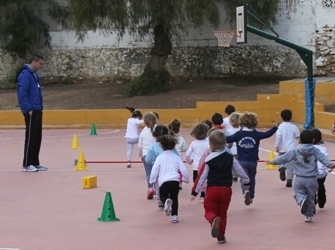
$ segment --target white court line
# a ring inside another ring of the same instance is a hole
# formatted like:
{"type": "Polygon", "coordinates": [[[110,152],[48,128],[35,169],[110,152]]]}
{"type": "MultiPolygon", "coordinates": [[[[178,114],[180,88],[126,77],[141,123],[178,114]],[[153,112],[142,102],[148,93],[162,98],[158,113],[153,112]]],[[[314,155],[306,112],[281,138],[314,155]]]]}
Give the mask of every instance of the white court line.
{"type": "MultiPolygon", "coordinates": [[[[79,140],[82,141],[98,140],[111,139],[116,139],[121,137],[98,137],[100,138],[96,137],[95,138],[91,137],[93,138],[81,139],[79,140]]],[[[72,140],[73,139],[69,140],[71,139],[67,139],[65,140],[42,140],[42,143],[55,142],[71,142],[72,140]]],[[[22,141],[18,143],[24,144],[24,141],[22,141]]]]}
{"type": "Polygon", "coordinates": [[[21,249],[15,248],[0,248],[0,250],[19,250],[21,249]]]}
{"type": "MultiPolygon", "coordinates": [[[[43,135],[43,138],[49,138],[58,137],[56,138],[63,137],[67,137],[70,135],[66,135],[60,134],[62,135],[43,135]]],[[[120,130],[114,130],[116,131],[104,132],[97,134],[99,135],[111,134],[115,133],[120,132],[120,130]]],[[[20,135],[21,136],[13,137],[5,137],[5,135],[2,139],[1,137],[1,140],[8,140],[15,139],[23,137],[20,135]]],[[[84,134],[75,134],[78,136],[92,136],[86,133],[84,134]]],[[[24,137],[24,132],[23,135],[24,137]]]]}

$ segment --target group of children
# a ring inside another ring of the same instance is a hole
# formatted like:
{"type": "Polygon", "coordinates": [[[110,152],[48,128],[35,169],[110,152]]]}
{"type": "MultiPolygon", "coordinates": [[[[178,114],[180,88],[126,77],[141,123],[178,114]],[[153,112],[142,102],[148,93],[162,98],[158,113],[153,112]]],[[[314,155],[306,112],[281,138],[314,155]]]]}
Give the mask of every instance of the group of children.
{"type": "Polygon", "coordinates": [[[262,132],[256,130],[258,123],[257,115],[251,112],[237,113],[232,105],[228,105],[225,110],[227,116],[224,120],[221,114],[215,113],[210,121],[206,120],[195,125],[191,133],[194,139],[188,148],[183,137],[179,135],[181,123],[176,119],[171,122],[168,127],[158,124],[158,115],[151,112],[146,113],[141,121],[142,114],[138,110],[128,108],[132,113],[132,117],[128,119],[127,130],[126,134],[128,167],[130,167],[131,155],[134,144],[138,141],[138,149],[145,169],[148,188],[147,199],[152,199],[156,195],[159,210],[164,210],[166,215],[171,217],[171,222],[178,223],[178,196],[182,181],[189,183],[189,174],[182,160],[182,153],[186,152],[186,162],[192,166],[193,176],[192,201],[200,192],[200,202],[204,202],[205,217],[211,225],[211,234],[221,244],[226,243],[225,234],[227,212],[232,194],[231,187],[233,182],[240,178],[242,194],[246,205],[252,204],[255,197],[256,177],[260,140],[270,137],[276,133],[275,149],[279,156],[272,161],[268,161],[269,164],[279,165],[279,175],[281,180],[286,182],[286,187],[291,187],[295,176],[294,185],[295,199],[305,217],[306,222],[312,221],[316,202],[322,209],[326,202],[324,183],[328,169],[333,169],[335,165],[329,160],[326,149],[318,145],[322,140],[321,132],[316,129],[311,131],[305,130],[300,133],[297,127],[291,123],[292,114],[291,110],[282,110],[281,115],[282,120],[268,131],[262,132]],[[145,126],[139,135],[138,127],[142,122],[145,126]],[[300,138],[300,145],[296,147],[297,138],[300,138]],[[137,133],[132,133],[135,127],[135,123],[137,127],[137,133]],[[318,171],[317,160],[319,165],[318,171]]]}

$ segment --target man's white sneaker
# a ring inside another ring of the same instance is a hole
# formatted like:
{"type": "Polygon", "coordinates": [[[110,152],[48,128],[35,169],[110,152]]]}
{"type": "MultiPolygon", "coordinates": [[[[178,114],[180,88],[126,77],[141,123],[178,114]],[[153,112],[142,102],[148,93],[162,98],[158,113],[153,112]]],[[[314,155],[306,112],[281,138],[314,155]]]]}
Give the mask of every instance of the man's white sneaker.
{"type": "Polygon", "coordinates": [[[23,172],[36,172],[39,170],[37,168],[32,165],[29,166],[25,168],[24,166],[22,169],[23,172]]]}
{"type": "Polygon", "coordinates": [[[47,171],[48,169],[48,168],[41,165],[37,166],[33,166],[39,171],[47,171]]]}
{"type": "Polygon", "coordinates": [[[204,203],[205,198],[204,197],[200,197],[199,201],[200,203],[204,203]]]}
{"type": "Polygon", "coordinates": [[[178,217],[177,215],[173,215],[171,218],[171,222],[174,223],[178,223],[179,222],[178,217]]]}
{"type": "Polygon", "coordinates": [[[312,217],[310,216],[305,216],[305,222],[312,222],[312,217]]]}
{"type": "Polygon", "coordinates": [[[172,211],[172,201],[171,199],[167,199],[165,202],[164,208],[165,214],[166,216],[170,216],[172,211]]]}

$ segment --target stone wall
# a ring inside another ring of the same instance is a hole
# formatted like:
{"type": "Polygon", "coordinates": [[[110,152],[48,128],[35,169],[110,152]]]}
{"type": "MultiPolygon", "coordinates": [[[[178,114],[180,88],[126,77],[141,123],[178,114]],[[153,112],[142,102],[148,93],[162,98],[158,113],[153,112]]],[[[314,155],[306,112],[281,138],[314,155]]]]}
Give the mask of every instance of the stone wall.
{"type": "MultiPolygon", "coordinates": [[[[175,48],[172,53],[167,62],[167,68],[173,76],[194,77],[209,77],[223,75],[238,75],[263,76],[267,75],[274,76],[304,77],[306,73],[305,67],[296,52],[282,46],[270,47],[272,46],[233,46],[229,48],[209,47],[183,47],[175,48]]],[[[149,60],[150,52],[149,48],[83,48],[79,49],[59,49],[49,50],[42,52],[45,60],[44,69],[39,73],[49,81],[59,81],[61,77],[65,80],[69,78],[131,78],[140,74],[149,60]]],[[[6,76],[5,71],[0,69],[0,74],[2,77],[6,76]]],[[[15,65],[13,61],[9,65],[15,65]]],[[[9,57],[4,60],[10,60],[9,57]]]]}
{"type": "Polygon", "coordinates": [[[335,74],[335,24],[333,27],[329,27],[328,24],[317,31],[316,38],[316,51],[315,56],[316,62],[315,60],[316,67],[317,67],[320,74],[335,74]]]}

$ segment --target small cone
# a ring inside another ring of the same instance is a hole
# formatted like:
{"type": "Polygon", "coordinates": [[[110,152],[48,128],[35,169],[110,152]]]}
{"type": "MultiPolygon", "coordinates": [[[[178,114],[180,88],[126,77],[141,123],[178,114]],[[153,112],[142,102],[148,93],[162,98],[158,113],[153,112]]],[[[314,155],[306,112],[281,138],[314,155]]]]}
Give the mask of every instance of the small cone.
{"type": "MultiPolygon", "coordinates": [[[[266,168],[264,169],[271,170],[276,170],[277,168],[277,166],[272,164],[266,164],[266,168]]],[[[275,156],[274,151],[270,151],[268,159],[270,161],[274,160],[275,156]]]]}
{"type": "Polygon", "coordinates": [[[92,124],[91,129],[90,135],[97,135],[96,128],[95,124],[92,124]]]}
{"type": "Polygon", "coordinates": [[[76,133],[73,137],[71,148],[71,149],[75,149],[80,148],[79,142],[76,133]]]}
{"type": "Polygon", "coordinates": [[[105,198],[101,215],[101,217],[97,219],[99,220],[97,221],[106,222],[121,221],[116,217],[115,213],[112,199],[111,194],[110,192],[106,192],[105,198]]]}
{"type": "Polygon", "coordinates": [[[78,160],[76,166],[75,170],[78,171],[84,171],[88,170],[86,166],[86,161],[85,161],[83,152],[80,152],[78,160]]]}

